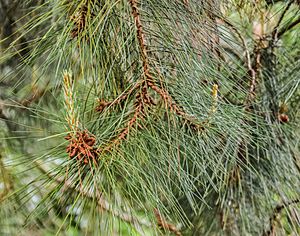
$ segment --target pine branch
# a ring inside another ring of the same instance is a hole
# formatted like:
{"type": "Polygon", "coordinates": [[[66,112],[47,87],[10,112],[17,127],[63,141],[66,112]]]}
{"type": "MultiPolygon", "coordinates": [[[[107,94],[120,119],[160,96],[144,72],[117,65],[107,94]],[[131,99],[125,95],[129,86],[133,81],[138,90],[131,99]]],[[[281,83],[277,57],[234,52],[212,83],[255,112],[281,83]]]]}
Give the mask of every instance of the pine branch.
{"type": "Polygon", "coordinates": [[[144,33],[143,32],[143,28],[138,9],[136,0],[129,0],[129,3],[131,7],[135,23],[137,36],[139,44],[140,51],[142,59],[143,67],[143,72],[146,79],[147,86],[151,88],[162,97],[162,98],[170,109],[180,116],[184,119],[188,121],[188,123],[192,123],[195,127],[202,128],[197,122],[196,119],[190,116],[183,110],[181,106],[179,106],[169,94],[166,90],[162,89],[155,85],[155,81],[153,77],[150,73],[150,67],[147,52],[144,33]]]}
{"type": "Polygon", "coordinates": [[[135,104],[136,104],[135,108],[133,112],[133,116],[128,122],[126,127],[118,134],[116,138],[110,141],[108,146],[104,147],[101,151],[110,151],[114,147],[120,144],[122,140],[126,139],[128,135],[131,128],[136,124],[141,128],[141,126],[137,123],[138,119],[144,116],[145,105],[150,106],[156,105],[154,102],[152,97],[148,95],[148,88],[150,88],[159,95],[163,100],[169,109],[182,118],[189,124],[198,130],[203,128],[202,124],[206,122],[198,122],[196,118],[187,114],[184,111],[182,107],[177,104],[169,93],[164,89],[160,88],[155,84],[154,79],[150,72],[150,68],[146,45],[142,22],[140,16],[136,0],[128,0],[131,7],[132,13],[134,19],[134,23],[136,28],[136,33],[139,45],[142,60],[143,74],[146,78],[142,81],[138,81],[129,91],[125,92],[112,102],[107,102],[103,100],[99,100],[96,111],[101,112],[106,108],[108,108],[118,104],[122,101],[126,100],[135,90],[141,89],[141,92],[137,93],[135,104]]]}

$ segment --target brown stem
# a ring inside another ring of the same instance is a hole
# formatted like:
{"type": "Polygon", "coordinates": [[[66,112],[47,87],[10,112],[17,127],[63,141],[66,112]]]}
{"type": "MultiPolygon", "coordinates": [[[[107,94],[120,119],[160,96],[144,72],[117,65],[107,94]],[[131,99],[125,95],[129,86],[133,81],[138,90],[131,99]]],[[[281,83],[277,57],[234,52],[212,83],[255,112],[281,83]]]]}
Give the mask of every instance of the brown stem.
{"type": "Polygon", "coordinates": [[[171,110],[172,110],[178,115],[185,119],[190,123],[198,127],[199,126],[196,121],[195,123],[195,118],[190,116],[184,112],[184,110],[178,105],[174,101],[167,91],[156,86],[154,82],[153,76],[150,73],[150,67],[148,58],[146,45],[145,41],[145,37],[143,32],[143,28],[140,16],[137,5],[137,1],[135,0],[128,0],[132,10],[133,15],[137,33],[137,36],[139,44],[141,56],[142,57],[143,67],[144,77],[145,75],[147,83],[146,85],[151,88],[157,93],[161,96],[171,110]]]}
{"type": "Polygon", "coordinates": [[[162,228],[167,231],[174,233],[176,236],[180,236],[182,235],[180,231],[179,230],[176,226],[170,223],[169,223],[165,220],[157,209],[154,209],[154,213],[157,220],[157,222],[158,226],[162,228]]]}
{"type": "Polygon", "coordinates": [[[141,57],[142,57],[144,76],[145,74],[146,79],[152,80],[153,79],[150,73],[150,69],[147,52],[146,46],[144,33],[143,32],[143,28],[140,16],[137,5],[137,1],[135,0],[128,0],[132,10],[132,13],[133,15],[136,28],[136,31],[140,49],[141,57]]]}

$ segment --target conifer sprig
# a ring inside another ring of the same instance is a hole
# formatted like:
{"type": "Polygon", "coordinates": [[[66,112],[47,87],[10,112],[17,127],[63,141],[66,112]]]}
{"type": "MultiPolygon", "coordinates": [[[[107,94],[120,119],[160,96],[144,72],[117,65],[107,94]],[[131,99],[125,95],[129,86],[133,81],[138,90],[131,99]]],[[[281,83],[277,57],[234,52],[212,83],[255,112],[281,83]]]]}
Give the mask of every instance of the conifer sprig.
{"type": "Polygon", "coordinates": [[[61,234],[116,235],[260,235],[299,233],[299,163],[300,77],[299,48],[299,1],[279,1],[167,0],[91,0],[69,1],[46,0],[42,1],[0,1],[0,140],[1,144],[0,163],[0,235],[61,234]],[[3,21],[2,12],[7,17],[3,21]]]}
{"type": "Polygon", "coordinates": [[[64,96],[64,100],[66,108],[66,120],[69,126],[68,128],[73,132],[77,131],[79,127],[79,123],[76,106],[77,106],[76,101],[76,94],[74,85],[74,81],[70,72],[65,71],[63,75],[63,84],[64,96]]]}

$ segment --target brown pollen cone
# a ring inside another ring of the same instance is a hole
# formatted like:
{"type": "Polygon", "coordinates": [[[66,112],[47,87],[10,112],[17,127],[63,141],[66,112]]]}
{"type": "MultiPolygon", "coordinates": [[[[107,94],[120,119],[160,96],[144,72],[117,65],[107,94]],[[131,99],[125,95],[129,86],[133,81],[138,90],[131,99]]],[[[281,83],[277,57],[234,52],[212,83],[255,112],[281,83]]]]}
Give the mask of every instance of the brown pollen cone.
{"type": "Polygon", "coordinates": [[[67,146],[66,151],[69,155],[70,158],[76,158],[76,159],[84,164],[88,164],[91,160],[96,163],[98,163],[96,161],[99,155],[98,151],[96,147],[94,147],[96,140],[94,136],[89,134],[86,130],[82,131],[77,131],[75,135],[68,134],[65,138],[65,139],[69,141],[69,145],[67,146]]]}

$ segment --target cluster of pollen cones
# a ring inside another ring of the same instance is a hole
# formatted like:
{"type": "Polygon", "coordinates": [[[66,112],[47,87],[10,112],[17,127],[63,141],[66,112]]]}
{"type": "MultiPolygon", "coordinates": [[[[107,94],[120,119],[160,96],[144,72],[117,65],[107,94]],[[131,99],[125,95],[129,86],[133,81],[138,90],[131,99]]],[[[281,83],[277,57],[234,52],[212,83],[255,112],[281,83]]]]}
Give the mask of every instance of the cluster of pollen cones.
{"type": "Polygon", "coordinates": [[[66,151],[69,155],[70,158],[75,158],[79,161],[85,163],[83,164],[88,164],[91,160],[95,163],[97,163],[96,161],[99,155],[99,151],[95,146],[96,141],[95,137],[91,135],[86,131],[82,131],[78,131],[74,134],[69,134],[64,138],[69,141],[69,143],[66,149],[66,151]]]}

